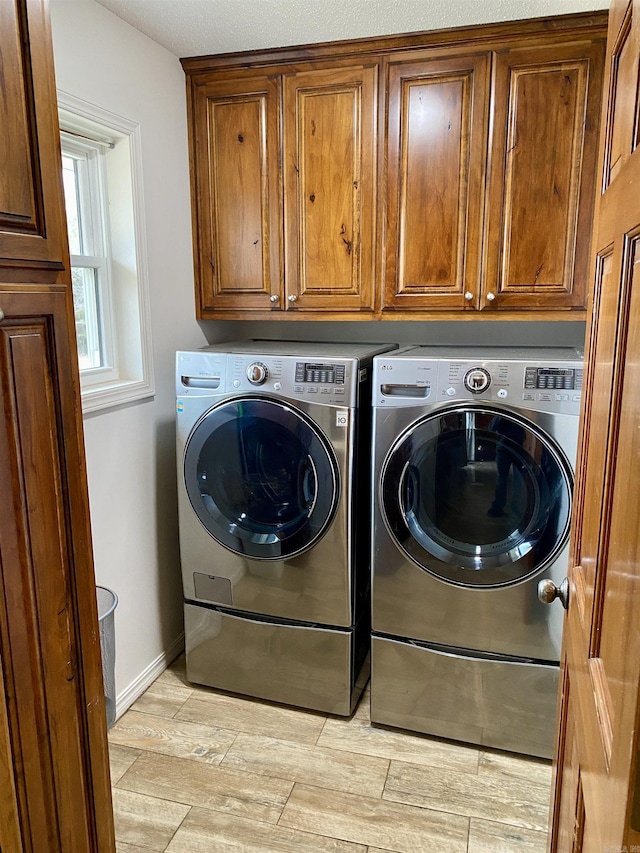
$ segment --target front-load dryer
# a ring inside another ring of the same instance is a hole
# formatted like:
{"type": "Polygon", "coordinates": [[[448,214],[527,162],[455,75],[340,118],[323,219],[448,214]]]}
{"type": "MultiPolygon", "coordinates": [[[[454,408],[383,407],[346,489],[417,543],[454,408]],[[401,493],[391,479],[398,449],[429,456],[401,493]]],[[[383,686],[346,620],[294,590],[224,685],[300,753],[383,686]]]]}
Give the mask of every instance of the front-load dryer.
{"type": "Polygon", "coordinates": [[[374,722],[550,758],[554,744],[556,695],[563,620],[562,607],[542,605],[536,592],[540,578],[551,578],[558,587],[566,575],[574,464],[577,446],[582,368],[581,352],[573,349],[443,348],[416,346],[378,357],[374,360],[373,492],[373,559],[371,713],[374,722]]]}
{"type": "Polygon", "coordinates": [[[180,547],[185,606],[186,663],[188,680],[221,689],[334,714],[349,715],[367,678],[370,622],[370,485],[369,471],[371,370],[373,356],[395,345],[246,341],[211,346],[195,352],[176,353],[178,496],[180,547]]]}

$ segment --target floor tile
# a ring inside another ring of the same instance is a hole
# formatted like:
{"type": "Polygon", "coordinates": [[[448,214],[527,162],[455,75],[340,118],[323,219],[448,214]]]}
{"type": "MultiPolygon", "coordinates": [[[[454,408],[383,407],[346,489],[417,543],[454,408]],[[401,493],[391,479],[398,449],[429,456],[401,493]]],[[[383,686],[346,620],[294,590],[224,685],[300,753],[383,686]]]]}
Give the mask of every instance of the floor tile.
{"type": "Polygon", "coordinates": [[[167,849],[167,853],[216,853],[367,853],[366,846],[328,838],[279,826],[270,825],[265,823],[234,817],[217,812],[194,808],[182,824],[167,849]]]}
{"type": "Polygon", "coordinates": [[[110,732],[111,743],[183,758],[188,758],[215,764],[219,764],[236,737],[236,733],[196,723],[129,710],[113,727],[110,732]]]}
{"type": "Polygon", "coordinates": [[[111,784],[115,785],[122,776],[129,768],[141,753],[140,750],[118,744],[113,740],[110,731],[109,738],[109,759],[111,778],[111,784]]]}
{"type": "Polygon", "coordinates": [[[446,812],[497,821],[544,832],[547,828],[549,789],[523,778],[512,776],[501,777],[497,774],[474,775],[410,764],[402,761],[391,761],[383,799],[446,812]]]}
{"type": "Polygon", "coordinates": [[[182,685],[169,682],[156,682],[134,703],[131,707],[132,710],[168,717],[173,717],[180,709],[188,698],[193,694],[193,689],[182,685]]]}
{"type": "Polygon", "coordinates": [[[367,689],[351,718],[334,718],[224,693],[187,682],[183,656],[165,671],[108,733],[114,800],[118,824],[117,853],[298,853],[544,853],[552,768],[549,762],[371,725],[367,689]]]}
{"type": "Polygon", "coordinates": [[[167,669],[163,671],[154,683],[166,683],[189,688],[195,687],[188,680],[186,676],[186,657],[183,653],[171,663],[167,669]]]}
{"type": "Polygon", "coordinates": [[[526,779],[550,790],[552,779],[552,766],[551,761],[490,750],[492,751],[481,752],[479,764],[479,774],[526,779]]]}
{"type": "Polygon", "coordinates": [[[325,717],[320,715],[246,699],[213,691],[205,693],[196,693],[188,700],[177,714],[176,718],[218,727],[230,730],[302,743],[313,744],[317,741],[325,721],[325,717]]]}
{"type": "Polygon", "coordinates": [[[293,785],[283,780],[252,776],[238,771],[228,770],[202,762],[144,752],[119,781],[118,788],[185,804],[210,808],[276,824],[293,785]]]}
{"type": "Polygon", "coordinates": [[[463,817],[385,801],[374,798],[335,792],[296,783],[279,822],[280,825],[365,844],[399,853],[425,853],[430,850],[439,853],[466,853],[469,821],[463,817]]]}
{"type": "Polygon", "coordinates": [[[386,759],[362,756],[316,746],[311,746],[270,738],[239,734],[222,762],[222,766],[260,775],[276,777],[340,791],[358,793],[367,796],[381,796],[387,774],[389,763],[386,759]]]}
{"type": "Polygon", "coordinates": [[[453,769],[476,774],[478,767],[479,749],[475,747],[389,729],[374,727],[368,722],[368,716],[359,709],[346,726],[344,721],[328,718],[317,741],[318,745],[338,750],[390,759],[397,759],[416,764],[453,769]]]}
{"type": "Polygon", "coordinates": [[[494,822],[472,818],[470,822],[469,853],[546,853],[547,847],[547,834],[494,822]]]}
{"type": "Polygon", "coordinates": [[[140,846],[153,851],[164,851],[178,827],[189,811],[189,806],[130,792],[116,788],[113,792],[115,830],[117,841],[140,846]]]}

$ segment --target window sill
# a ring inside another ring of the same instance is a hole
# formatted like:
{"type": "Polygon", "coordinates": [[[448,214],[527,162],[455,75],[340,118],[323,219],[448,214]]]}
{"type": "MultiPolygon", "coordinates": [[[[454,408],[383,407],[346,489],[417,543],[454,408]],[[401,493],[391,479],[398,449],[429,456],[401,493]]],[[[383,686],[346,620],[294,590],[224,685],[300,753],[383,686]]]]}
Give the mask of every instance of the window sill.
{"type": "Polygon", "coordinates": [[[121,380],[98,385],[84,387],[81,391],[83,415],[93,412],[103,410],[124,404],[130,403],[154,397],[156,392],[152,383],[134,380],[121,380]]]}

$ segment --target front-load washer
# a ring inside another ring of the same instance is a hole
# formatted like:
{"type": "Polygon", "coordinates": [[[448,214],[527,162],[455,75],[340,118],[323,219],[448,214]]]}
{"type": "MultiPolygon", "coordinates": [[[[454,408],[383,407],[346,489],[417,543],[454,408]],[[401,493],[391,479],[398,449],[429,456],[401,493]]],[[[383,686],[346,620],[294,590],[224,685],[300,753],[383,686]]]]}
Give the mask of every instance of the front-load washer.
{"type": "Polygon", "coordinates": [[[370,620],[370,491],[371,372],[373,356],[396,345],[245,341],[215,345],[193,352],[176,353],[178,496],[180,547],[185,607],[186,666],[188,680],[228,691],[339,715],[349,715],[367,679],[370,620]]]}
{"type": "Polygon", "coordinates": [[[574,464],[577,448],[583,356],[577,349],[450,348],[414,346],[375,358],[373,401],[373,546],[371,717],[373,722],[543,757],[553,755],[563,608],[544,606],[536,596],[539,579],[550,577],[558,587],[566,575],[574,464]]]}

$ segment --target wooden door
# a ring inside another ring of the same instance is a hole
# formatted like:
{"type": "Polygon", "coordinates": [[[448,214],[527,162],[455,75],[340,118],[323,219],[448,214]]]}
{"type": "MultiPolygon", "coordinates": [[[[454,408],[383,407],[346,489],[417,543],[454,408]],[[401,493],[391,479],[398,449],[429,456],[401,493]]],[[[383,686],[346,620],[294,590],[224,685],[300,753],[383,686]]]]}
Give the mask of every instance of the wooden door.
{"type": "Polygon", "coordinates": [[[282,272],[282,225],[279,123],[280,82],[278,76],[247,75],[213,82],[207,76],[191,78],[189,93],[192,122],[190,129],[192,196],[196,274],[197,317],[238,315],[257,310],[281,309],[283,295],[282,272]]]}
{"type": "Polygon", "coordinates": [[[109,832],[99,831],[95,809],[101,802],[110,807],[104,733],[104,698],[100,670],[100,650],[96,635],[97,618],[81,453],[77,430],[73,372],[77,361],[70,350],[68,302],[65,288],[9,290],[5,284],[0,291],[0,412],[0,481],[3,485],[0,521],[0,641],[4,703],[0,710],[0,744],[5,743],[0,762],[10,796],[0,797],[0,850],[63,853],[108,850],[109,832]],[[86,753],[91,741],[96,752],[86,753]]]}
{"type": "Polygon", "coordinates": [[[482,233],[490,66],[488,53],[453,58],[397,60],[387,63],[388,101],[386,139],[386,222],[384,311],[455,309],[477,310],[480,298],[482,233]]]}
{"type": "Polygon", "coordinates": [[[374,63],[367,66],[349,66],[298,72],[284,76],[284,121],[285,277],[287,310],[369,312],[374,309],[376,194],[376,102],[378,66],[374,63]]]}
{"type": "Polygon", "coordinates": [[[46,0],[0,0],[0,466],[0,849],[5,853],[107,853],[115,850],[106,732],[106,719],[83,447],[80,392],[64,204],[52,50],[46,0]]]}
{"type": "Polygon", "coordinates": [[[579,851],[621,853],[640,849],[640,527],[638,520],[640,501],[640,183],[639,112],[640,1],[615,0],[611,9],[607,63],[609,79],[601,159],[602,190],[594,233],[595,283],[583,416],[584,427],[576,492],[568,610],[565,625],[559,743],[555,764],[555,796],[550,849],[555,853],[579,851]]]}
{"type": "Polygon", "coordinates": [[[59,202],[62,184],[59,162],[59,148],[55,82],[50,70],[49,51],[23,51],[23,45],[40,41],[45,45],[50,39],[49,21],[45,5],[38,0],[1,0],[0,5],[0,46],[2,75],[0,102],[0,269],[18,265],[36,270],[58,271],[63,269],[67,253],[64,214],[59,202]],[[51,145],[41,145],[42,138],[53,140],[51,145]]]}
{"type": "Polygon", "coordinates": [[[484,289],[480,308],[503,309],[585,309],[586,301],[595,181],[604,51],[604,40],[583,43],[532,47],[495,53],[493,81],[493,108],[488,179],[484,260],[484,289]]]}

